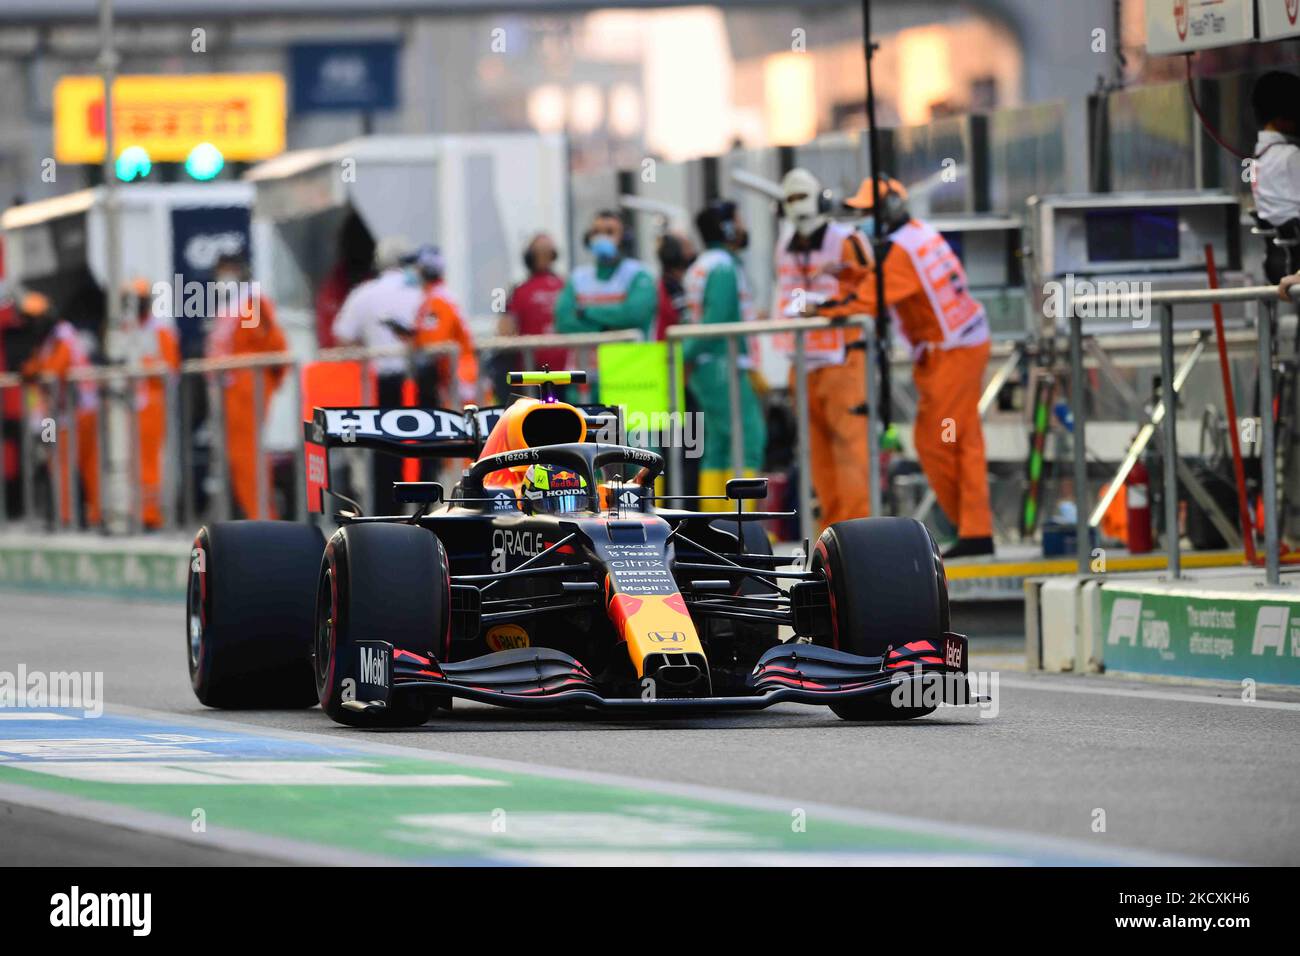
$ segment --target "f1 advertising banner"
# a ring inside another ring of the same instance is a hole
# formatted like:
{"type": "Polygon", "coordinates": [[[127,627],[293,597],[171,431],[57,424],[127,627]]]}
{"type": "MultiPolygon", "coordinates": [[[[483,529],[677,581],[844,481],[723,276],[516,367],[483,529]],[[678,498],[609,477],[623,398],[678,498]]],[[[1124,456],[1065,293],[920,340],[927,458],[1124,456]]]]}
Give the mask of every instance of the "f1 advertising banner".
{"type": "Polygon", "coordinates": [[[1253,680],[1259,683],[1300,685],[1300,600],[1268,599],[1224,593],[1173,592],[1108,586],[1101,589],[1101,615],[1104,643],[1102,656],[1106,670],[1232,681],[1253,680]]]}
{"type": "Polygon", "coordinates": [[[1259,0],[1259,34],[1261,40],[1275,40],[1300,36],[1300,0],[1259,0]]]}
{"type": "MultiPolygon", "coordinates": [[[[1147,43],[1148,52],[1154,55],[1176,54],[1255,41],[1255,0],[1147,0],[1146,9],[1147,43]]],[[[1279,0],[1290,6],[1300,0],[1279,0]]]]}

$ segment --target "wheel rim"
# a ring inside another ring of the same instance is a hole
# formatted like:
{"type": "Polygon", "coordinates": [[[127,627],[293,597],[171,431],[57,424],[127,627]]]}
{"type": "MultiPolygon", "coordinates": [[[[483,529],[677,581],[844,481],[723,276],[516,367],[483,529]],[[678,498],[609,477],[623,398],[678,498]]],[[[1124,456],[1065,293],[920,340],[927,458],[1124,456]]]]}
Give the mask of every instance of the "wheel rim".
{"type": "Polygon", "coordinates": [[[189,659],[192,669],[197,670],[200,664],[202,651],[202,641],[205,624],[204,593],[202,577],[203,572],[190,572],[187,589],[187,633],[189,652],[189,659]]]}

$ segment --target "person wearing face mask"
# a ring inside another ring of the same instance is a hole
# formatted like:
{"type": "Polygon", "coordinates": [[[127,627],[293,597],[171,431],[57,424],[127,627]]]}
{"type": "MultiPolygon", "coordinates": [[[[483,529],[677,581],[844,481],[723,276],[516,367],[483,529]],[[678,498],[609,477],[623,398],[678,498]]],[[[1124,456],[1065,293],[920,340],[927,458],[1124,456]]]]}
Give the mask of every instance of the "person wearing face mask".
{"type": "MultiPolygon", "coordinates": [[[[805,333],[812,483],[818,496],[822,527],[870,514],[866,424],[855,410],[866,403],[864,350],[850,347],[861,340],[861,330],[854,326],[805,333]]],[[[794,168],[781,182],[783,212],[787,223],[776,246],[775,261],[776,278],[774,317],[805,314],[816,303],[847,297],[869,271],[870,254],[863,236],[851,225],[830,219],[830,202],[818,179],[806,169],[794,168]]],[[[793,337],[782,336],[777,344],[792,357],[793,337]]]]}
{"type": "MultiPolygon", "coordinates": [[[[734,202],[722,198],[711,202],[696,216],[696,225],[706,248],[685,272],[685,321],[695,324],[731,323],[756,320],[756,311],[739,255],[748,243],[748,236],[734,202]]],[[[725,339],[685,339],[682,346],[687,388],[693,409],[704,415],[705,433],[699,468],[699,493],[705,496],[724,495],[726,481],[734,475],[732,467],[732,413],[729,384],[729,350],[725,339]]],[[[746,340],[738,340],[738,368],[741,408],[740,419],[743,436],[743,476],[752,477],[762,465],[766,441],[764,416],[752,378],[756,374],[746,340]]],[[[725,510],[725,501],[702,501],[705,510],[725,510]]]]}
{"type": "MultiPolygon", "coordinates": [[[[918,397],[913,436],[917,456],[941,508],[958,530],[959,540],[943,554],[944,558],[992,555],[994,550],[985,447],[978,405],[991,346],[989,326],[984,308],[970,293],[964,268],[946,239],[931,226],[911,216],[905,188],[898,181],[881,176],[879,189],[885,242],[883,256],[886,285],[886,307],[890,309],[893,325],[913,349],[913,375],[918,397]]],[[[878,313],[876,276],[873,268],[850,294],[815,308],[817,314],[833,317],[878,313]]],[[[846,205],[872,215],[873,224],[877,186],[869,176],[846,205]]]]}
{"type": "Polygon", "coordinates": [[[623,224],[617,212],[604,209],[594,217],[584,240],[595,261],[576,267],[556,302],[555,310],[556,330],[563,333],[593,333],[630,329],[649,335],[655,318],[657,303],[655,283],[644,264],[622,254],[623,224]]]}
{"type": "MultiPolygon", "coordinates": [[[[237,511],[247,519],[274,518],[269,500],[265,512],[258,506],[257,438],[268,402],[286,374],[286,366],[273,366],[265,368],[233,370],[221,373],[225,451],[233,501],[237,511]],[[259,405],[255,378],[258,374],[263,378],[259,405]]],[[[287,351],[287,339],[276,319],[272,302],[249,280],[251,271],[241,255],[223,255],[216,264],[215,279],[222,291],[217,297],[220,302],[207,343],[207,357],[213,359],[287,351]]]]}
{"type": "MultiPolygon", "coordinates": [[[[77,329],[70,321],[57,317],[48,298],[39,292],[29,292],[19,299],[19,315],[40,343],[34,354],[22,364],[20,371],[25,380],[32,382],[49,377],[54,379],[53,387],[32,426],[41,430],[41,419],[48,417],[58,420],[66,404],[65,393],[70,388],[74,389],[77,466],[84,503],[84,516],[87,527],[97,527],[101,521],[99,469],[99,392],[93,383],[85,382],[69,385],[67,379],[70,372],[92,366],[90,352],[77,329]]],[[[71,493],[67,455],[68,441],[56,441],[56,452],[61,460],[59,493],[64,523],[68,522],[71,511],[71,493]]]]}

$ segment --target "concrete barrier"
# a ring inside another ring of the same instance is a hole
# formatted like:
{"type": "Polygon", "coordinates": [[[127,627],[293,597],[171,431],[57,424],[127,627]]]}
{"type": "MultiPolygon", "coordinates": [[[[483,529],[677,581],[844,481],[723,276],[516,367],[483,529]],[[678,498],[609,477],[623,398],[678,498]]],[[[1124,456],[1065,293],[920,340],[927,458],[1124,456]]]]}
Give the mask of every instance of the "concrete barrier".
{"type": "Polygon", "coordinates": [[[63,534],[52,536],[7,533],[0,536],[0,589],[69,594],[89,594],[142,599],[184,599],[191,542],[189,538],[167,537],[133,539],[111,538],[90,534],[63,534]]]}
{"type": "Polygon", "coordinates": [[[1261,570],[1243,568],[1192,573],[1176,582],[1154,576],[1095,576],[1030,580],[1026,585],[1026,660],[1030,669],[1082,672],[1097,671],[1149,679],[1190,679],[1300,686],[1300,589],[1283,580],[1283,587],[1266,588],[1261,570]]]}

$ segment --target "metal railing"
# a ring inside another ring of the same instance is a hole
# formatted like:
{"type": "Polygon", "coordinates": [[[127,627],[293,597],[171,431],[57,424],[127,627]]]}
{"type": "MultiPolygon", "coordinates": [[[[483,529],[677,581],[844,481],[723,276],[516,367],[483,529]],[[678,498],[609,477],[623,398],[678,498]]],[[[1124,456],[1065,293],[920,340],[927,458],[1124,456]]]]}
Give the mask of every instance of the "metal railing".
{"type": "MultiPolygon", "coordinates": [[[[848,347],[864,349],[864,376],[867,412],[862,425],[867,435],[869,500],[872,515],[883,514],[879,470],[880,453],[878,431],[869,424],[878,420],[878,397],[874,386],[875,324],[870,317],[856,316],[842,321],[819,318],[762,320],[754,322],[718,323],[703,325],[681,324],[667,328],[670,409],[676,419],[681,413],[678,397],[677,346],[688,340],[726,339],[728,351],[728,390],[731,427],[730,457],[733,474],[743,474],[745,446],[740,396],[741,392],[737,344],[740,338],[776,335],[793,335],[792,373],[794,390],[793,399],[796,428],[797,487],[799,538],[804,543],[813,537],[813,496],[809,434],[808,359],[805,339],[808,333],[834,328],[848,329],[856,327],[862,330],[862,338],[848,347]]],[[[671,452],[668,492],[669,499],[682,495],[683,468],[681,443],[676,443],[671,452]]]]}
{"type": "MultiPolygon", "coordinates": [[[[208,444],[209,505],[203,516],[216,521],[230,517],[231,463],[225,441],[222,373],[282,368],[287,370],[281,389],[289,389],[295,420],[303,403],[301,371],[304,364],[361,363],[363,388],[369,390],[375,361],[399,357],[408,361],[407,375],[414,375],[417,364],[441,358],[459,359],[459,347],[453,342],[426,346],[346,347],[323,349],[309,358],[288,351],[182,361],[177,371],[163,366],[95,366],[73,370],[61,380],[47,375],[31,381],[12,373],[0,373],[0,406],[11,388],[22,390],[20,492],[24,521],[30,530],[80,529],[81,522],[77,418],[80,385],[94,386],[97,399],[98,480],[102,530],[133,535],[143,530],[143,487],[140,475],[140,437],[136,398],[137,386],[152,381],[164,382],[166,431],[160,462],[159,503],[163,529],[191,528],[200,521],[199,490],[196,486],[196,392],[206,393],[208,444]],[[48,452],[38,455],[40,440],[27,400],[34,388],[52,426],[48,452]],[[47,509],[37,507],[38,467],[46,472],[47,509]],[[68,489],[69,514],[63,514],[63,487],[68,489]],[[110,510],[109,502],[126,503],[123,509],[110,510]],[[189,385],[195,378],[203,384],[197,389],[189,385]]],[[[503,352],[519,353],[527,366],[537,350],[564,348],[594,366],[594,352],[602,344],[641,341],[639,333],[627,331],[589,334],[487,337],[475,343],[481,361],[503,352]]],[[[270,514],[271,489],[264,429],[270,404],[262,374],[252,376],[254,408],[258,410],[255,432],[256,501],[259,514],[270,514]]],[[[306,519],[304,452],[300,434],[292,436],[294,518],[306,519]]],[[[0,530],[13,523],[5,493],[0,490],[0,530]]]]}
{"type": "MultiPolygon", "coordinates": [[[[1076,553],[1078,574],[1090,574],[1092,557],[1091,526],[1121,485],[1141,452],[1137,441],[1111,484],[1112,494],[1091,514],[1084,504],[1091,500],[1088,481],[1084,373],[1085,338],[1082,313],[1095,314],[1102,309],[1114,310],[1113,314],[1130,315],[1134,306],[1152,305],[1160,308],[1159,332],[1163,399],[1152,413],[1147,439],[1158,424],[1161,429],[1165,465],[1163,469],[1165,540],[1169,577],[1175,580],[1181,576],[1181,545],[1179,527],[1177,412],[1179,393],[1191,361],[1185,362],[1180,370],[1175,369],[1174,313],[1177,306],[1246,303],[1256,330],[1259,370],[1260,445],[1266,581],[1269,586],[1280,585],[1280,546],[1277,477],[1273,413],[1273,341],[1277,326],[1278,289],[1274,285],[1230,289],[1173,291],[1084,296],[1074,300],[1069,329],[1069,351],[1071,375],[1071,403],[1074,421],[1073,448],[1073,472],[1076,506],[1076,553]]],[[[1293,302],[1300,302],[1300,287],[1291,291],[1293,302]]],[[[1203,340],[1197,341],[1196,349],[1203,348],[1203,340]]]]}

